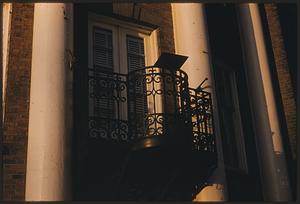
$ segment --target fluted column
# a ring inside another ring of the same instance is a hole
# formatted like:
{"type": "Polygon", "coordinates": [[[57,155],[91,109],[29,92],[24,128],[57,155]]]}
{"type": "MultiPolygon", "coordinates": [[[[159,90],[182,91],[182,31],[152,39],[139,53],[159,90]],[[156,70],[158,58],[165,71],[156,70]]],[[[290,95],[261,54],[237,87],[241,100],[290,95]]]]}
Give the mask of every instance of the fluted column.
{"type": "Polygon", "coordinates": [[[279,122],[273,87],[264,39],[263,30],[257,4],[242,4],[237,6],[238,16],[240,23],[241,36],[244,49],[244,53],[246,68],[246,74],[249,90],[251,107],[254,121],[256,140],[258,151],[260,168],[264,199],[268,201],[291,201],[291,196],[290,187],[286,165],[285,156],[282,142],[279,122]]]}
{"type": "Polygon", "coordinates": [[[58,3],[51,4],[47,3],[36,3],[34,11],[34,23],[33,38],[32,61],[32,68],[30,98],[28,144],[25,199],[28,201],[51,201],[70,200],[71,177],[70,152],[71,147],[70,134],[72,120],[71,109],[71,72],[68,66],[68,50],[72,50],[72,45],[70,41],[72,33],[69,28],[72,23],[72,6],[68,4],[58,3]]]}
{"type": "Polygon", "coordinates": [[[216,98],[213,80],[214,80],[212,67],[210,57],[210,53],[209,42],[204,5],[199,3],[172,3],[172,12],[176,53],[187,56],[189,57],[182,69],[188,74],[189,80],[189,85],[193,88],[197,88],[204,79],[208,78],[204,86],[206,91],[212,92],[216,140],[218,157],[218,167],[214,172],[208,182],[213,185],[205,187],[196,197],[195,201],[222,201],[227,200],[226,183],[223,157],[222,150],[222,144],[220,134],[218,119],[216,98]]]}

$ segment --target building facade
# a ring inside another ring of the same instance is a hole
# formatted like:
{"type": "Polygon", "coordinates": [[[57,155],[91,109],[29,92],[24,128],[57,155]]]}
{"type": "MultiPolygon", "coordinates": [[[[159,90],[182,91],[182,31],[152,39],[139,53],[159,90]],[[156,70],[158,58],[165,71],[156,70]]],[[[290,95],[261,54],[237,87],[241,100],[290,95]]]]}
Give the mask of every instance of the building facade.
{"type": "Polygon", "coordinates": [[[294,201],[296,192],[296,38],[296,4],[216,4],[186,3],[105,3],[100,4],[42,3],[3,3],[2,8],[2,107],[3,111],[1,169],[1,200],[47,201],[75,200],[126,200],[149,201],[163,200],[194,201],[294,201]]]}

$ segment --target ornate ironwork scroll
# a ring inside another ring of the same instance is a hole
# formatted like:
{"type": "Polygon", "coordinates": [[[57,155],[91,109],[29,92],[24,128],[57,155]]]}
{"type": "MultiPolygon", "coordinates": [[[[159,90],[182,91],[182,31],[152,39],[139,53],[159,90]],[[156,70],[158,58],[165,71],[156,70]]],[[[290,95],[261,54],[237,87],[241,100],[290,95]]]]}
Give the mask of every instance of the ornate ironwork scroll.
{"type": "Polygon", "coordinates": [[[128,97],[129,105],[129,119],[130,127],[132,127],[132,133],[136,139],[137,138],[157,136],[167,134],[172,129],[171,126],[175,125],[177,119],[183,119],[184,114],[188,108],[189,103],[188,88],[187,75],[181,71],[173,72],[156,67],[146,67],[148,68],[133,71],[128,74],[128,79],[129,93],[128,97]],[[142,108],[139,104],[141,100],[147,105],[146,109],[141,110],[142,108]]]}
{"type": "Polygon", "coordinates": [[[130,139],[128,135],[127,104],[127,75],[120,74],[109,72],[102,71],[98,71],[92,68],[89,73],[89,136],[92,138],[99,138],[121,142],[129,141],[130,139]]]}
{"type": "Polygon", "coordinates": [[[212,101],[210,93],[202,90],[189,88],[187,74],[181,70],[171,70],[152,66],[132,71],[127,74],[121,74],[93,69],[89,70],[89,138],[109,141],[113,144],[124,144],[131,147],[137,144],[142,146],[153,141],[153,146],[159,143],[159,139],[170,142],[171,146],[176,144],[176,150],[185,149],[181,152],[175,154],[172,150],[173,159],[167,159],[160,163],[161,155],[153,154],[149,157],[138,159],[131,163],[132,166],[125,175],[125,182],[121,183],[122,175],[118,185],[123,185],[122,192],[127,199],[155,200],[160,199],[171,200],[178,196],[189,200],[189,195],[194,196],[200,191],[208,174],[206,170],[210,171],[214,166],[207,162],[207,170],[203,163],[193,166],[193,172],[188,166],[197,159],[204,161],[210,160],[215,161],[211,153],[216,153],[213,123],[212,101]],[[140,177],[134,180],[140,167],[143,172],[150,171],[151,167],[143,168],[146,164],[153,167],[152,173],[159,177],[140,182],[140,177]],[[161,172],[154,174],[154,169],[159,168],[162,162],[168,170],[161,176],[161,172]],[[163,189],[163,193],[156,192],[152,194],[146,188],[163,189]],[[175,168],[176,171],[171,179],[169,174],[175,168]],[[185,186],[179,185],[182,181],[186,182],[185,186]],[[203,154],[205,159],[199,159],[203,154]]]}
{"type": "Polygon", "coordinates": [[[202,90],[192,89],[188,87],[188,77],[186,73],[181,70],[173,71],[152,66],[141,69],[132,71],[128,75],[102,71],[90,70],[89,75],[89,95],[90,99],[89,124],[89,136],[93,138],[99,138],[124,143],[129,143],[144,138],[148,138],[175,134],[179,133],[178,129],[186,126],[186,130],[190,131],[192,138],[192,149],[198,151],[215,152],[215,141],[213,129],[213,120],[211,94],[202,90]]]}

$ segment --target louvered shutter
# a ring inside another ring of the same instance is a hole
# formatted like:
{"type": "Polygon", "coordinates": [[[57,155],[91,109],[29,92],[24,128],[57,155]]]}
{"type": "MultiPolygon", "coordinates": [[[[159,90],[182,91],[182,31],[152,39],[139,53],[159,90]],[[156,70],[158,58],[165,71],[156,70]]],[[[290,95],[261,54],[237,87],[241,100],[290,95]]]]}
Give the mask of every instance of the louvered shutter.
{"type": "Polygon", "coordinates": [[[93,62],[95,74],[94,75],[96,80],[96,84],[95,91],[97,96],[94,100],[94,115],[99,116],[106,118],[114,118],[114,105],[113,96],[114,92],[113,87],[110,87],[110,75],[105,74],[101,73],[97,73],[97,71],[113,72],[113,56],[112,31],[107,30],[98,28],[95,28],[93,35],[93,62]]]}
{"type": "Polygon", "coordinates": [[[127,36],[127,43],[128,61],[128,70],[129,72],[132,71],[145,67],[145,61],[144,48],[144,44],[143,39],[129,36],[127,36]]]}
{"type": "Polygon", "coordinates": [[[94,48],[93,58],[94,68],[112,72],[113,70],[113,56],[112,37],[112,33],[111,31],[98,28],[94,30],[94,39],[93,46],[94,44],[93,50],[94,48]]]}
{"type": "MultiPolygon", "coordinates": [[[[127,36],[127,45],[128,67],[128,72],[129,72],[140,69],[145,67],[144,43],[143,39],[135,37],[129,36],[127,36]]],[[[141,124],[137,124],[141,129],[141,131],[145,131],[143,129],[144,124],[143,123],[146,113],[148,112],[147,107],[146,86],[144,83],[140,83],[143,81],[141,77],[135,84],[135,90],[134,90],[136,94],[135,105],[135,113],[138,119],[137,122],[141,122],[141,124]]]]}

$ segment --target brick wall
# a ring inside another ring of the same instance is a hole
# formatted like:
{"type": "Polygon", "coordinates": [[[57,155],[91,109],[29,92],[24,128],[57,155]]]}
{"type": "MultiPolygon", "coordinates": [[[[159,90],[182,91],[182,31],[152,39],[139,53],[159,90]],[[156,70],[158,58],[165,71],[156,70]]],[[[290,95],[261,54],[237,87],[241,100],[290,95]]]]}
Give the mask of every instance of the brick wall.
{"type": "Polygon", "coordinates": [[[113,6],[113,12],[124,16],[133,17],[142,21],[150,23],[159,26],[159,46],[160,52],[167,52],[174,53],[175,51],[174,38],[173,29],[172,16],[171,3],[157,3],[153,4],[149,3],[150,4],[142,3],[136,3],[134,11],[133,13],[134,3],[114,3],[113,6]]]}
{"type": "Polygon", "coordinates": [[[14,3],[12,6],[12,12],[9,55],[8,58],[7,82],[6,89],[5,113],[3,133],[3,143],[4,147],[3,158],[3,200],[25,200],[25,180],[27,149],[27,141],[29,113],[29,101],[30,81],[31,65],[32,45],[33,23],[34,4],[24,4],[14,3]]]}
{"type": "Polygon", "coordinates": [[[265,4],[265,9],[271,40],[274,56],[277,74],[283,106],[285,116],[286,120],[288,133],[292,154],[294,159],[296,158],[296,108],[295,97],[293,91],[292,83],[288,65],[287,56],[284,45],[278,13],[277,9],[276,4],[265,4]]]}

